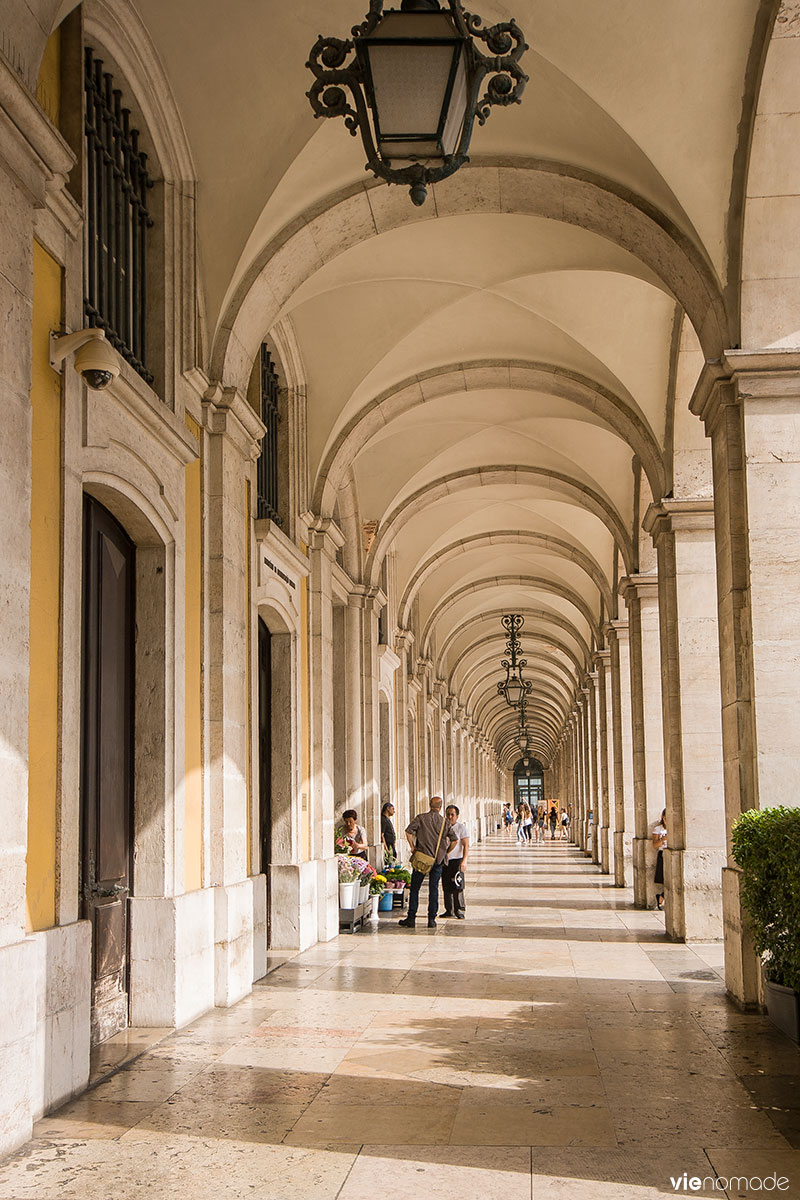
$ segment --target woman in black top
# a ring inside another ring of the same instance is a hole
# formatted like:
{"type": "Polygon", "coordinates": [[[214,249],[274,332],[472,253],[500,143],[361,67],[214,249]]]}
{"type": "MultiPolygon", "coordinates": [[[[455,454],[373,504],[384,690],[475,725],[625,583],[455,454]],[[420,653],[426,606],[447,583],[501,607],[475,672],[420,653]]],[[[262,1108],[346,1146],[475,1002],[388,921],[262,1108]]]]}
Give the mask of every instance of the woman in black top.
{"type": "Polygon", "coordinates": [[[396,859],[396,836],[394,827],[391,819],[394,815],[395,809],[391,802],[385,802],[382,807],[381,812],[381,835],[385,853],[387,857],[393,861],[396,859]]]}
{"type": "Polygon", "coordinates": [[[558,811],[554,804],[549,811],[549,823],[551,835],[551,840],[555,840],[556,830],[558,819],[558,811]]]}

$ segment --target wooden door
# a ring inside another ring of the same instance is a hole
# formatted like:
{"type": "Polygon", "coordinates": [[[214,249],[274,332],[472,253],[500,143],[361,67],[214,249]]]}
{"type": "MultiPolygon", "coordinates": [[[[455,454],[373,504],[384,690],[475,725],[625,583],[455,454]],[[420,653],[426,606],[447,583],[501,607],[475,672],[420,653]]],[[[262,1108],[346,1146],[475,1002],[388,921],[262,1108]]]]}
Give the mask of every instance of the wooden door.
{"type": "Polygon", "coordinates": [[[272,784],[272,673],[271,634],[264,621],[258,618],[258,672],[259,786],[260,838],[260,868],[267,880],[267,915],[269,944],[271,836],[272,822],[271,804],[272,784]]]}
{"type": "Polygon", "coordinates": [[[132,882],[135,547],[117,521],[96,501],[86,496],[84,512],[83,681],[81,802],[82,822],[82,884],[83,916],[92,922],[93,947],[92,1042],[103,1041],[128,1025],[128,899],[132,882]]]}

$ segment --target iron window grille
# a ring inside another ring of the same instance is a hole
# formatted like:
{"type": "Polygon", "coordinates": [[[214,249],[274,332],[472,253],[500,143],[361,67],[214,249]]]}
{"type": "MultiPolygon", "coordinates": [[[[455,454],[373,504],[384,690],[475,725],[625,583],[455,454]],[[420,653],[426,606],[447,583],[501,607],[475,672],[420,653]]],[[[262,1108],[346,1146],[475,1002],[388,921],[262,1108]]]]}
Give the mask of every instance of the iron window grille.
{"type": "Polygon", "coordinates": [[[85,50],[84,75],[85,106],[84,119],[87,165],[85,316],[89,326],[102,328],[111,344],[149,385],[154,380],[147,368],[147,234],[153,223],[147,208],[147,193],[153,185],[147,170],[147,156],[139,148],[139,131],[130,125],[130,110],[122,106],[120,89],[114,88],[111,73],[102,70],[103,63],[88,46],[85,50]]]}
{"type": "Polygon", "coordinates": [[[279,492],[278,432],[280,422],[279,403],[280,384],[270,353],[265,344],[261,346],[260,373],[261,419],[266,429],[257,466],[257,518],[268,519],[279,525],[283,524],[278,512],[279,492]]]}

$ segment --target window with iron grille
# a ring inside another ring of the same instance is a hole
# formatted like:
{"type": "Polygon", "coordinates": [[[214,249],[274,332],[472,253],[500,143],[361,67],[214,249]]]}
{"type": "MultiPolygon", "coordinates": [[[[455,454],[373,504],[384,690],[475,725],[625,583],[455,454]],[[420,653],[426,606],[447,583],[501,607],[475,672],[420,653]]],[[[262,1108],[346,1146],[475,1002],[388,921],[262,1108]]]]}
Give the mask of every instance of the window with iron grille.
{"type": "Polygon", "coordinates": [[[87,160],[85,314],[89,326],[102,328],[117,351],[149,384],[154,380],[147,368],[147,234],[153,223],[148,213],[147,196],[152,185],[147,172],[147,156],[139,148],[139,133],[130,123],[130,110],[122,106],[121,90],[115,88],[111,74],[103,69],[103,63],[88,46],[85,50],[84,76],[86,156],[87,160]]]}
{"type": "Polygon", "coordinates": [[[257,516],[261,519],[268,519],[279,525],[282,523],[278,512],[279,494],[279,476],[278,433],[280,421],[279,406],[279,380],[267,345],[262,345],[260,379],[261,419],[266,429],[257,466],[257,516]]]}

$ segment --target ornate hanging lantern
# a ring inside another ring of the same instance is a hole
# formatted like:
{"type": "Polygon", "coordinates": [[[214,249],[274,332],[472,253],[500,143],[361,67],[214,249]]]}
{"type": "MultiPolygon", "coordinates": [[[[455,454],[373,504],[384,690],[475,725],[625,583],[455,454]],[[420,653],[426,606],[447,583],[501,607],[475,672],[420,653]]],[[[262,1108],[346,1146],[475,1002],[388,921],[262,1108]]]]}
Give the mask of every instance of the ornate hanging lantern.
{"type": "Polygon", "coordinates": [[[502,695],[511,707],[520,708],[532,691],[532,681],[523,679],[522,670],[527,664],[526,659],[518,657],[521,646],[518,635],[525,621],[521,614],[507,614],[502,617],[502,624],[508,636],[506,647],[507,658],[502,660],[501,665],[506,671],[506,679],[497,684],[498,693],[502,695]]]}
{"type": "Polygon", "coordinates": [[[311,51],[308,65],[316,80],[307,94],[316,117],[343,117],[352,136],[360,132],[367,156],[366,169],[387,182],[408,185],[414,205],[424,204],[428,184],[447,178],[466,163],[475,119],[483,126],[493,107],[519,103],[528,79],[518,63],[528,46],[514,19],[483,29],[481,18],[465,11],[460,0],[403,0],[399,9],[384,10],[384,0],[372,0],[365,20],[351,30],[352,40],[320,36],[311,51]],[[477,47],[476,38],[485,43],[491,55],[484,55],[477,47]]]}

